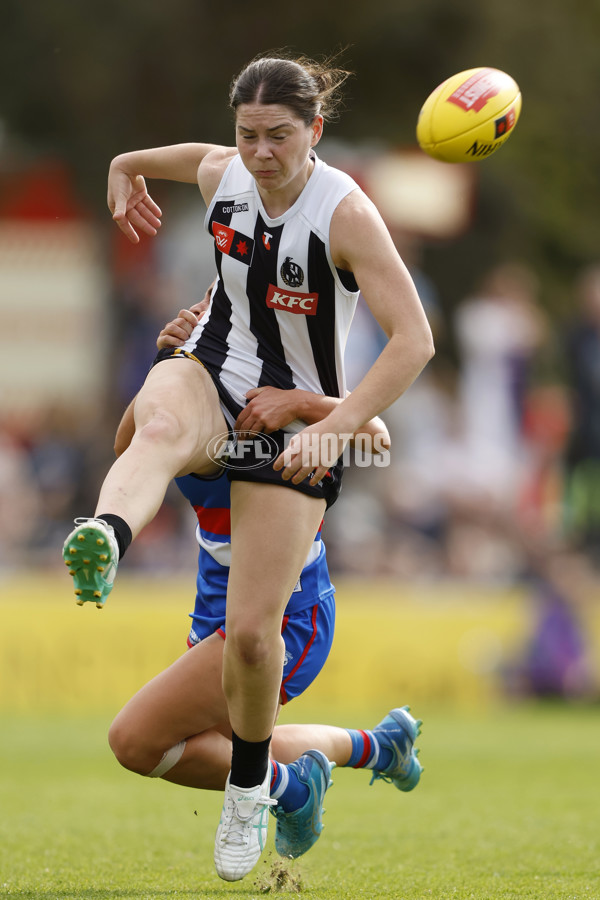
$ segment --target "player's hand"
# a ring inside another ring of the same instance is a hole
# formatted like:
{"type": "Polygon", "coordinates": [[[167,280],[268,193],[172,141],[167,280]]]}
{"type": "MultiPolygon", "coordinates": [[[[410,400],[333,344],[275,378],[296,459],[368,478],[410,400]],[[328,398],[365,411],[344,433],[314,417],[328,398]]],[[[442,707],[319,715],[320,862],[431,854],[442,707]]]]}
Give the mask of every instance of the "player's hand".
{"type": "Polygon", "coordinates": [[[307,427],[292,437],[287,447],[276,459],[273,467],[277,471],[282,471],[282,477],[284,481],[291,480],[293,484],[298,484],[308,477],[310,486],[317,485],[342,454],[345,446],[351,436],[350,434],[337,434],[327,430],[326,419],[318,423],[307,427]]]}
{"type": "Polygon", "coordinates": [[[107,202],[113,218],[120,229],[132,243],[138,243],[140,239],[138,232],[142,232],[150,236],[155,236],[161,224],[160,218],[162,214],[161,209],[149,195],[144,178],[140,175],[131,175],[119,167],[118,161],[113,161],[109,171],[107,202]]]}
{"type": "Polygon", "coordinates": [[[249,401],[238,417],[235,424],[235,430],[242,435],[252,432],[261,432],[267,434],[284,427],[297,418],[297,414],[294,403],[294,390],[284,390],[269,386],[264,386],[249,390],[245,396],[249,401]]]}
{"type": "Polygon", "coordinates": [[[188,339],[198,322],[198,316],[194,313],[192,309],[182,309],[176,318],[165,325],[159,334],[156,343],[159,350],[171,347],[177,347],[182,345],[188,339]]]}
{"type": "Polygon", "coordinates": [[[211,285],[200,302],[193,304],[189,309],[182,309],[174,320],[166,324],[159,334],[156,342],[158,349],[181,346],[190,336],[193,330],[207,310],[210,303],[212,285],[211,285]]]}

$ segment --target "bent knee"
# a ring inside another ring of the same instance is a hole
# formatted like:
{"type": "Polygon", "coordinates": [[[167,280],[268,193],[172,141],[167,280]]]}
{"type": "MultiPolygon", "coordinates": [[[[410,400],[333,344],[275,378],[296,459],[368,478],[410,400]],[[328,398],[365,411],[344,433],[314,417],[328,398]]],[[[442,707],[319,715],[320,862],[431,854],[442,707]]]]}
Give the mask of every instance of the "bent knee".
{"type": "Polygon", "coordinates": [[[153,444],[166,444],[175,448],[188,442],[191,446],[194,442],[194,436],[191,432],[191,423],[172,411],[161,408],[156,408],[149,414],[147,418],[136,426],[135,441],[153,444]]]}
{"type": "Polygon", "coordinates": [[[140,775],[148,775],[156,765],[162,753],[154,751],[119,722],[115,720],[109,729],[108,738],[109,745],[118,762],[125,768],[140,775]]]}

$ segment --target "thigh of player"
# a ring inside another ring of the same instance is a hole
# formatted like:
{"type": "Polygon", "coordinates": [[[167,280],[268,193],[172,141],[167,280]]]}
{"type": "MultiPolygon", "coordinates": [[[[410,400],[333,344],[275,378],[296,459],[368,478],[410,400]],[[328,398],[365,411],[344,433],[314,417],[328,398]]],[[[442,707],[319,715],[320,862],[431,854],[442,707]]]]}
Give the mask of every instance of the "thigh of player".
{"type": "Polygon", "coordinates": [[[300,574],[325,512],[325,501],[290,489],[283,485],[265,484],[243,481],[233,481],[231,487],[231,518],[232,554],[227,597],[227,632],[229,636],[240,629],[248,633],[255,632],[259,640],[265,628],[279,631],[284,610],[300,574]]]}
{"type": "Polygon", "coordinates": [[[155,427],[158,434],[172,446],[172,451],[183,461],[181,470],[176,474],[211,474],[219,469],[213,460],[215,445],[214,439],[222,435],[224,440],[228,430],[216,388],[210,375],[200,362],[184,357],[163,360],[151,369],[136,399],[134,414],[137,434],[144,428],[155,427]]]}
{"type": "Polygon", "coordinates": [[[151,770],[163,753],[179,742],[209,729],[215,729],[230,737],[227,708],[222,689],[222,666],[224,641],[220,635],[213,634],[188,650],[170,666],[151,680],[132,697],[119,713],[112,724],[109,739],[114,750],[118,743],[122,753],[136,760],[136,768],[151,770]]]}

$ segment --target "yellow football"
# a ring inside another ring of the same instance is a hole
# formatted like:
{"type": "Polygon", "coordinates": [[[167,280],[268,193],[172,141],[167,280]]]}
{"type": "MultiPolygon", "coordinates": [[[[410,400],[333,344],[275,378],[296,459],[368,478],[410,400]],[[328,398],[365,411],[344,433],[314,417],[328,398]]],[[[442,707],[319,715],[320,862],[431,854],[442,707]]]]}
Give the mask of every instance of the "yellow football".
{"type": "Polygon", "coordinates": [[[417,124],[417,140],[420,147],[429,155],[436,159],[453,163],[477,161],[487,158],[501,147],[512,133],[520,115],[522,99],[519,87],[513,78],[505,72],[494,68],[480,67],[463,71],[448,78],[431,93],[421,108],[417,124]]]}

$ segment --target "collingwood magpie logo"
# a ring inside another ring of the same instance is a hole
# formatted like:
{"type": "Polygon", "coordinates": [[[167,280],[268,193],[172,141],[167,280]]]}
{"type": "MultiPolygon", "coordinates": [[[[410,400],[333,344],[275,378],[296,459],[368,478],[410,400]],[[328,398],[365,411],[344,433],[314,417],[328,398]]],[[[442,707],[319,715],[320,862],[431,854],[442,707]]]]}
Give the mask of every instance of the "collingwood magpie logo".
{"type": "Polygon", "coordinates": [[[280,275],[285,284],[290,287],[298,287],[302,285],[304,281],[304,273],[300,266],[293,261],[291,257],[286,257],[280,269],[280,275]]]}

